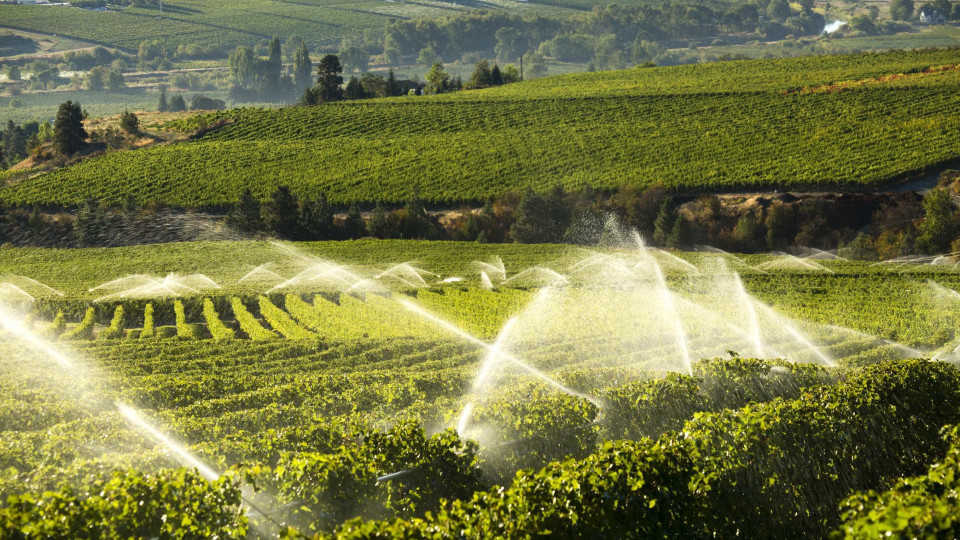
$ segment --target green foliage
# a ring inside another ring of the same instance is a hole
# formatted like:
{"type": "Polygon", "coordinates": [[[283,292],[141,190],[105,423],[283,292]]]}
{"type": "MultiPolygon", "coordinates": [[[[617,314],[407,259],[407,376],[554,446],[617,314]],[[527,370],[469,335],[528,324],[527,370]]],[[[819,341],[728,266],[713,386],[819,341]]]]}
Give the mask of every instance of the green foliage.
{"type": "Polygon", "coordinates": [[[271,327],[275,331],[287,339],[311,339],[316,337],[316,335],[300,326],[284,311],[276,306],[265,296],[260,296],[258,300],[260,312],[266,321],[271,327]]]}
{"type": "Polygon", "coordinates": [[[144,310],[144,320],[142,332],[140,336],[141,339],[148,339],[156,336],[154,321],[154,309],[152,303],[147,303],[144,310]]]}
{"type": "Polygon", "coordinates": [[[956,495],[960,478],[960,428],[953,426],[945,430],[945,439],[950,445],[946,457],[931,466],[927,475],[900,479],[889,489],[881,492],[871,491],[856,494],[847,499],[841,507],[844,519],[843,525],[834,537],[850,539],[865,539],[886,537],[917,538],[954,537],[960,534],[960,500],[956,495]]]}
{"type": "Polygon", "coordinates": [[[274,339],[278,336],[271,331],[263,327],[257,319],[249,312],[240,299],[236,297],[231,297],[230,303],[235,317],[241,329],[251,340],[258,341],[262,341],[274,339]]]}
{"type": "Polygon", "coordinates": [[[150,474],[133,471],[118,471],[103,477],[91,477],[86,485],[66,486],[39,494],[11,495],[0,509],[0,536],[13,539],[38,538],[59,538],[120,539],[157,537],[175,539],[225,538],[244,539],[247,533],[247,518],[237,510],[241,501],[240,488],[228,477],[210,483],[193,471],[180,469],[150,474]]]}
{"type": "Polygon", "coordinates": [[[64,155],[72,155],[84,146],[88,134],[83,127],[83,115],[79,104],[68,101],[60,105],[54,126],[53,143],[58,152],[64,155]]]}
{"type": "Polygon", "coordinates": [[[703,472],[710,480],[705,529],[721,536],[736,533],[748,536],[824,536],[839,523],[838,501],[852,490],[876,489],[887,479],[916,472],[945,448],[937,434],[941,426],[960,419],[960,410],[941,406],[960,396],[960,373],[951,365],[920,360],[877,364],[859,371],[833,389],[805,394],[795,401],[774,400],[768,403],[718,413],[698,415],[684,427],[684,436],[695,442],[703,458],[703,472]]]}
{"type": "Polygon", "coordinates": [[[423,180],[421,198],[436,203],[475,202],[500,193],[506,188],[543,190],[544,178],[559,179],[568,190],[589,183],[600,190],[662,182],[665,187],[684,190],[876,186],[938,167],[960,156],[960,142],[951,136],[960,120],[944,112],[958,108],[957,71],[925,73],[928,68],[957,62],[949,51],[900,51],[881,54],[747,61],[561,76],[484,90],[413,99],[335,103],[321,108],[223,111],[207,117],[211,121],[228,118],[236,121],[195,141],[110,154],[0,189],[0,202],[19,204],[77,204],[92,194],[106,202],[119,203],[134,184],[140,204],[155,200],[186,207],[234,203],[246,187],[263,200],[282,184],[303,199],[326,193],[334,204],[404,201],[412,181],[423,180]],[[853,149],[844,144],[854,129],[861,144],[853,149]],[[833,88],[841,81],[864,81],[855,88],[833,88]],[[638,131],[658,133],[657,137],[636,137],[638,131]],[[874,153],[877,147],[896,148],[894,152],[874,153]]]}
{"type": "Polygon", "coordinates": [[[226,340],[235,339],[236,336],[234,330],[224,325],[220,318],[213,301],[209,298],[205,298],[203,302],[203,315],[212,338],[216,340],[226,340]]]}
{"type": "Polygon", "coordinates": [[[136,114],[125,110],[120,116],[120,128],[126,133],[133,135],[139,134],[139,120],[136,114]]]}
{"type": "Polygon", "coordinates": [[[187,319],[183,303],[178,300],[174,302],[175,322],[177,337],[182,340],[193,340],[198,338],[192,326],[187,323],[187,319]]]}
{"type": "Polygon", "coordinates": [[[88,307],[83,318],[79,325],[68,331],[60,335],[60,339],[65,341],[72,340],[89,340],[93,338],[93,333],[95,321],[95,311],[93,307],[88,307]]]}
{"type": "Polygon", "coordinates": [[[116,309],[110,324],[107,328],[101,331],[97,338],[98,340],[119,339],[123,338],[124,328],[124,309],[123,305],[118,305],[116,309]]]}

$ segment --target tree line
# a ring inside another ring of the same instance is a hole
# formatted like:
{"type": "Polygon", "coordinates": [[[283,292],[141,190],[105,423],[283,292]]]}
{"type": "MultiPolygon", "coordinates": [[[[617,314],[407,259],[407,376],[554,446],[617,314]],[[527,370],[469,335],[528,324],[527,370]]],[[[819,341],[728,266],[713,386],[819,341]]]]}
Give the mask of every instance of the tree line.
{"type": "Polygon", "coordinates": [[[946,171],[941,178],[941,186],[924,196],[912,193],[878,195],[818,196],[769,195],[746,203],[713,195],[677,197],[661,186],[633,186],[613,192],[598,192],[588,185],[573,191],[557,185],[545,192],[510,190],[485,202],[482,207],[430,213],[415,186],[403,205],[338,208],[323,195],[299,196],[286,186],[279,186],[263,200],[246,189],[225,216],[167,209],[156,203],[141,207],[129,196],[120,208],[111,208],[91,199],[71,213],[48,214],[39,209],[0,209],[0,242],[61,247],[126,245],[207,238],[246,238],[263,236],[305,241],[340,240],[360,238],[449,240],[487,242],[598,244],[604,242],[605,224],[612,214],[625,226],[636,229],[648,244],[684,250],[702,244],[737,252],[761,252],[803,247],[840,251],[845,258],[876,260],[909,255],[960,252],[960,214],[951,201],[960,188],[960,171],[946,171]]]}

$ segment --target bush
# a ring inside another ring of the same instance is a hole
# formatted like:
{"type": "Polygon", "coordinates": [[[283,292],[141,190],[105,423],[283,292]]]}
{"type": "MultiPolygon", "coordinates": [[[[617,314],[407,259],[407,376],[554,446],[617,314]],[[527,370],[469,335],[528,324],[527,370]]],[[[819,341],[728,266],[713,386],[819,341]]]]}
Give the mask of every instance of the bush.
{"type": "Polygon", "coordinates": [[[142,339],[148,339],[156,336],[154,321],[154,309],[152,303],[148,303],[145,307],[144,312],[144,325],[140,337],[142,339]]]}
{"type": "Polygon", "coordinates": [[[247,533],[247,518],[238,510],[241,500],[240,489],[233,480],[225,477],[210,483],[193,471],[179,469],[151,474],[135,471],[119,471],[102,478],[94,476],[88,485],[78,488],[67,486],[40,494],[11,495],[7,500],[7,506],[0,509],[0,538],[89,538],[112,539],[145,538],[213,538],[244,539],[247,533]]]}
{"type": "Polygon", "coordinates": [[[203,302],[203,316],[206,321],[208,330],[213,338],[217,340],[235,339],[236,337],[234,330],[224,325],[220,319],[219,315],[211,299],[206,297],[203,302]]]}
{"type": "Polygon", "coordinates": [[[100,332],[98,339],[104,340],[115,339],[119,339],[123,337],[124,327],[124,308],[122,304],[117,306],[109,327],[100,332]]]}
{"type": "Polygon", "coordinates": [[[945,440],[951,444],[945,458],[931,467],[925,476],[900,479],[895,485],[885,492],[870,491],[853,495],[844,502],[841,508],[845,521],[835,536],[850,539],[864,539],[888,537],[907,538],[955,538],[960,536],[960,499],[956,496],[960,487],[960,425],[945,430],[945,440]]]}
{"type": "Polygon", "coordinates": [[[60,336],[60,340],[89,340],[93,338],[93,333],[95,321],[95,311],[93,307],[88,307],[82,320],[78,326],[71,330],[64,333],[60,336]]]}

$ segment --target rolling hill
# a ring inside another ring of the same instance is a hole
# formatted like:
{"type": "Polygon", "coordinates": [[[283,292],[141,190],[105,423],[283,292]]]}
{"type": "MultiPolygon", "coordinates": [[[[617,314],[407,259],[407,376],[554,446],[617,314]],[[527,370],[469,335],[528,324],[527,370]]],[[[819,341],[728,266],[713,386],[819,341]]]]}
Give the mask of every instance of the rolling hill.
{"type": "Polygon", "coordinates": [[[937,170],[960,158],[960,116],[960,50],[937,50],[734,62],[568,75],[455,94],[335,103],[316,107],[273,110],[241,109],[215,114],[210,120],[229,118],[233,123],[193,141],[105,155],[0,190],[0,202],[17,205],[74,205],[91,196],[115,204],[131,193],[141,202],[157,201],[176,206],[211,207],[232,203],[247,186],[264,198],[278,185],[288,185],[304,197],[323,193],[337,203],[401,202],[417,184],[423,198],[437,204],[475,203],[509,188],[546,189],[557,182],[573,189],[588,183],[601,189],[660,182],[678,191],[801,189],[868,189],[937,170]]]}

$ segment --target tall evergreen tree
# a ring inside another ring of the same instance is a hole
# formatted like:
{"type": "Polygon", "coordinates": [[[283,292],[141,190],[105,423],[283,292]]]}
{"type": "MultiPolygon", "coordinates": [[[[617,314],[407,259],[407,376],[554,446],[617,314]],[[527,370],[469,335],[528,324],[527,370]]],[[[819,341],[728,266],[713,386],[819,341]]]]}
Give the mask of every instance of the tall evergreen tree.
{"type": "Polygon", "coordinates": [[[370,236],[382,239],[390,237],[388,214],[380,202],[378,202],[371,213],[370,218],[367,224],[367,229],[370,236]]]}
{"type": "Polygon", "coordinates": [[[401,95],[402,90],[399,85],[394,72],[391,67],[388,72],[388,75],[386,83],[387,95],[393,97],[401,95]]]}
{"type": "Polygon", "coordinates": [[[317,81],[315,86],[309,90],[304,96],[304,103],[311,105],[342,100],[343,98],[343,91],[341,87],[343,83],[342,68],[339,59],[336,55],[326,54],[320,61],[317,67],[317,81]]]}
{"type": "Polygon", "coordinates": [[[8,120],[5,128],[2,134],[2,148],[4,155],[8,157],[11,162],[15,162],[26,157],[27,151],[27,138],[25,137],[23,128],[15,124],[12,120],[8,120]]]}
{"type": "Polygon", "coordinates": [[[351,76],[344,91],[344,98],[348,100],[358,100],[367,97],[364,89],[358,78],[355,76],[351,76]]]}
{"type": "Polygon", "coordinates": [[[329,204],[325,195],[321,193],[317,199],[305,199],[300,201],[299,236],[304,239],[315,240],[328,240],[335,239],[337,235],[334,226],[334,216],[333,207],[329,204]]]}
{"type": "Polygon", "coordinates": [[[228,217],[228,224],[248,233],[255,233],[263,230],[263,223],[261,215],[261,203],[252,193],[250,189],[246,188],[241,195],[233,210],[228,217]]]}
{"type": "Polygon", "coordinates": [[[298,96],[303,94],[312,84],[311,76],[312,72],[312,64],[306,44],[301,41],[301,45],[297,50],[295,54],[293,70],[293,78],[295,87],[298,96]]]}
{"type": "Polygon", "coordinates": [[[552,215],[553,209],[549,201],[545,198],[531,189],[527,189],[522,196],[515,215],[515,220],[510,232],[515,241],[522,243],[538,243],[553,242],[560,238],[563,232],[558,230],[552,215]]]}
{"type": "Polygon", "coordinates": [[[361,211],[356,205],[352,205],[349,209],[344,224],[344,229],[343,233],[345,238],[350,239],[359,238],[366,235],[366,230],[361,211]]]}
{"type": "Polygon", "coordinates": [[[72,155],[83,147],[88,135],[83,126],[83,113],[79,103],[67,101],[59,106],[54,127],[53,143],[57,151],[64,155],[72,155]]]}
{"type": "Polygon", "coordinates": [[[298,222],[299,212],[297,200],[288,186],[279,186],[273,193],[268,201],[262,206],[261,211],[264,224],[267,230],[281,238],[290,239],[296,238],[298,230],[298,222]]]}
{"type": "Polygon", "coordinates": [[[671,197],[667,197],[661,204],[656,218],[654,221],[653,240],[656,245],[665,246],[669,244],[669,238],[676,220],[677,215],[674,201],[671,197]]]}
{"type": "Polygon", "coordinates": [[[78,244],[82,247],[87,247],[103,245],[104,241],[103,235],[105,231],[106,219],[105,213],[97,200],[93,199],[89,199],[82,204],[78,209],[74,223],[74,231],[78,244]]]}
{"type": "Polygon", "coordinates": [[[269,51],[267,60],[263,63],[262,84],[262,90],[264,98],[272,100],[276,100],[279,96],[280,81],[282,66],[282,54],[281,43],[278,37],[273,37],[269,45],[269,51]]]}
{"type": "Polygon", "coordinates": [[[166,94],[166,88],[161,88],[158,106],[158,112],[167,112],[169,109],[169,105],[166,94]]]}
{"type": "Polygon", "coordinates": [[[495,86],[504,84],[504,80],[498,65],[495,64],[490,73],[490,85],[495,86]]]}

